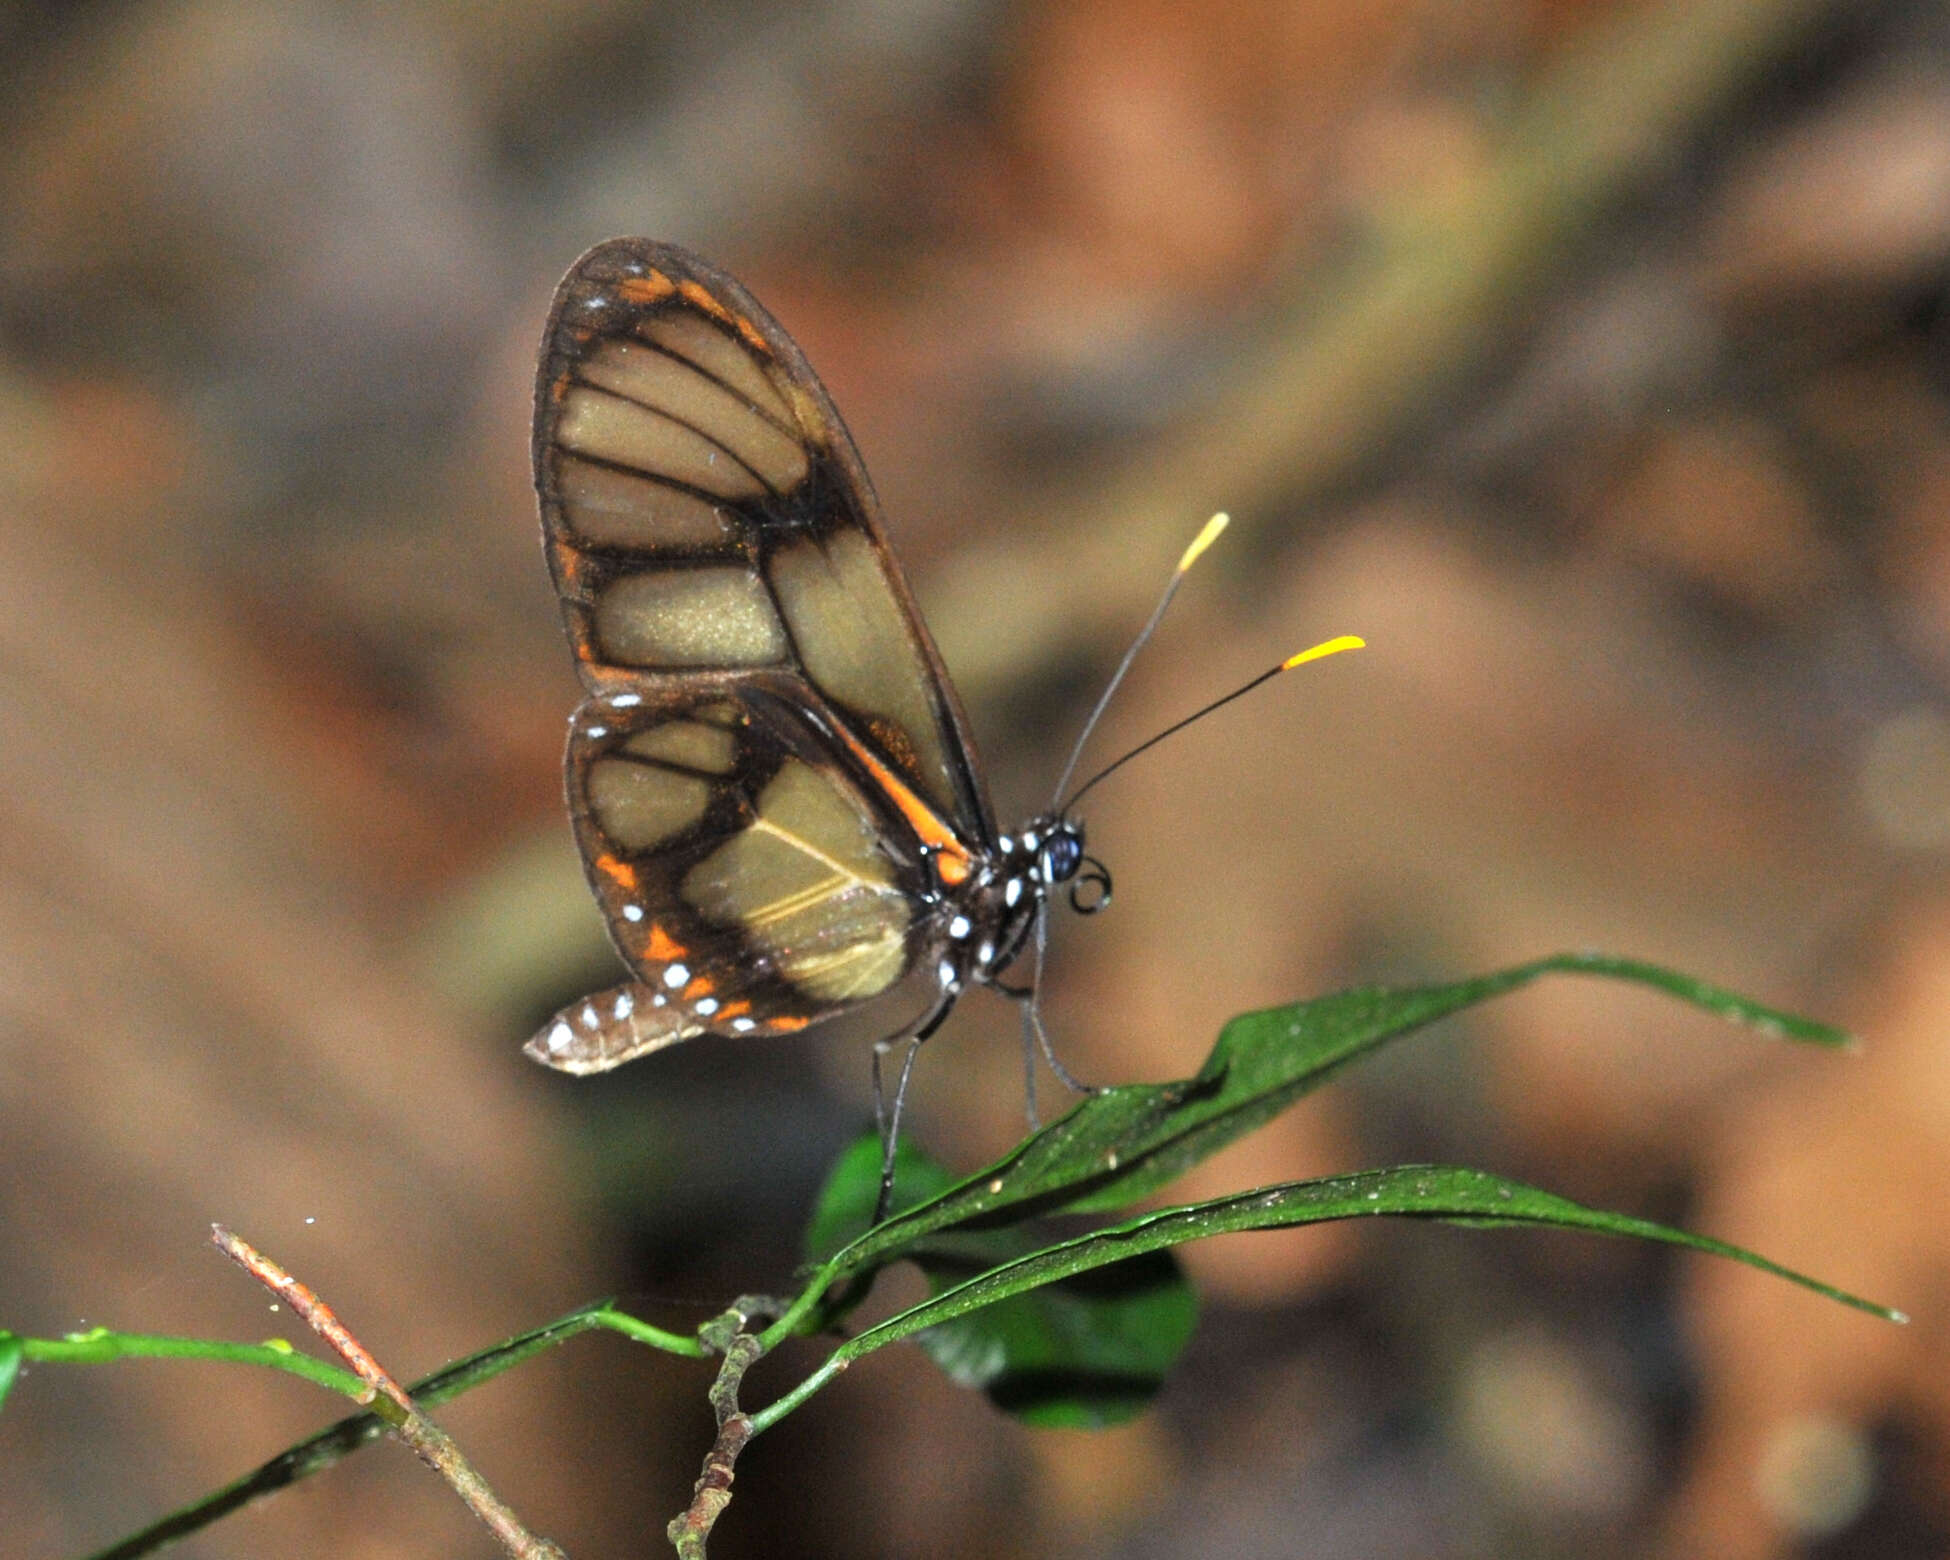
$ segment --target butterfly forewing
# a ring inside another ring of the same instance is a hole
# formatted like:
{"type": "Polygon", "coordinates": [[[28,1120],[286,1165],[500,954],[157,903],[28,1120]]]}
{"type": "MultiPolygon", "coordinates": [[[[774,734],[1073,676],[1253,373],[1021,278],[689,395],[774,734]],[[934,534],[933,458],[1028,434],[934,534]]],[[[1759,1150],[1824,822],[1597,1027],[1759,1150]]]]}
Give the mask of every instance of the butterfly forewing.
{"type": "Polygon", "coordinates": [[[942,817],[971,839],[993,834],[959,707],[878,528],[874,500],[856,452],[829,399],[791,340],[737,283],[683,250],[624,238],[597,247],[576,264],[558,291],[545,342],[538,387],[535,462],[551,561],[583,678],[593,692],[607,691],[622,679],[707,668],[735,672],[787,667],[797,670],[942,817]]]}
{"type": "Polygon", "coordinates": [[[549,556],[588,700],[573,719],[567,766],[578,843],[615,939],[638,980],[566,1009],[530,1047],[540,1059],[571,1070],[596,1070],[699,1033],[755,1034],[791,1031],[889,990],[913,967],[932,890],[992,843],[995,834],[954,697],[877,526],[872,495],[846,432],[796,346],[737,284],[683,251],[641,240],[612,240],[585,255],[559,288],[545,341],[537,400],[535,466],[549,556]]]}

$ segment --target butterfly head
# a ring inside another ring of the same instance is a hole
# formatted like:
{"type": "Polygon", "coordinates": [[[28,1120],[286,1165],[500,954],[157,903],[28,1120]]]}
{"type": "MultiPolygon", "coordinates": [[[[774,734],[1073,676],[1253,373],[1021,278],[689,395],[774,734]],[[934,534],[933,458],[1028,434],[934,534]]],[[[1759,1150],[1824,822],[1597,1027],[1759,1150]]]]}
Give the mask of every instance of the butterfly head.
{"type": "Polygon", "coordinates": [[[1080,913],[1092,914],[1108,905],[1112,885],[1107,868],[1085,852],[1085,828],[1080,818],[1055,812],[1033,820],[1015,837],[1002,840],[1003,859],[1011,871],[1025,877],[1032,886],[1036,900],[1043,901],[1060,885],[1068,884],[1071,906],[1080,913]]]}

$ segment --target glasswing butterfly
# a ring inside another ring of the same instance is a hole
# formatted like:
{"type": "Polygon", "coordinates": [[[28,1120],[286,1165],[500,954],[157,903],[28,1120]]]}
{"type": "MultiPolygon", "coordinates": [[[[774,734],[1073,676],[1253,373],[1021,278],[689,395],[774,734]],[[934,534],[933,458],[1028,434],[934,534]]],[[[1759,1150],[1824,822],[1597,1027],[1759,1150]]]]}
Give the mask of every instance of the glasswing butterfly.
{"type": "MultiPolygon", "coordinates": [[[[1111,885],[1069,807],[1095,780],[1010,834],[998,830],[959,701],[885,539],[868,475],[830,399],[793,340],[739,283],[691,253],[649,239],[615,238],[585,253],[560,284],[548,317],[538,373],[533,456],[547,554],[587,698],[572,716],[566,761],[568,800],[585,869],[632,980],[564,1008],[525,1048],[538,1061],[575,1074],[599,1071],[694,1036],[781,1036],[842,1013],[911,981],[923,992],[914,1015],[874,1047],[874,1091],[888,1169],[914,1054],[969,985],[986,984],[1018,999],[1054,1070],[1074,1087],[1035,1019],[1035,982],[1011,987],[1002,976],[1034,936],[1039,977],[1049,894],[1066,883],[1079,910],[1101,908],[1111,885]],[[881,1056],[908,1044],[890,1115],[882,1106],[881,1056]]],[[[1187,553],[1164,597],[1098,703],[1099,714],[1191,562],[1224,522],[1219,516],[1187,553]]],[[[1283,663],[1276,671],[1359,641],[1334,641],[1283,663]]]]}

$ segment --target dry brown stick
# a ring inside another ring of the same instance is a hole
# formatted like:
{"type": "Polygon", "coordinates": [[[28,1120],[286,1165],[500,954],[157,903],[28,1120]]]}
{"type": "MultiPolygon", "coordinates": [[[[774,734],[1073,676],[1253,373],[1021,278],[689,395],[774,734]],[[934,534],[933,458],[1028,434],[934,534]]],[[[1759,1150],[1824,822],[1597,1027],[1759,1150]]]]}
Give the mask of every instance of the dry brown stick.
{"type": "Polygon", "coordinates": [[[452,1439],[416,1407],[411,1398],[312,1290],[236,1235],[219,1225],[213,1227],[213,1243],[288,1305],[332,1347],[369,1388],[366,1399],[397,1436],[439,1474],[517,1560],[567,1560],[562,1550],[550,1541],[532,1535],[471,1466],[452,1439]]]}
{"type": "Polygon", "coordinates": [[[667,1535],[681,1560],[705,1560],[708,1535],[730,1500],[735,1462],[752,1433],[751,1421],[738,1407],[738,1395],[744,1374],[765,1352],[759,1338],[745,1329],[751,1318],[781,1315],[782,1303],[762,1296],[741,1296],[731,1307],[699,1329],[699,1341],[723,1354],[722,1364],[708,1396],[718,1422],[718,1436],[706,1456],[688,1508],[668,1525],[667,1535]]]}

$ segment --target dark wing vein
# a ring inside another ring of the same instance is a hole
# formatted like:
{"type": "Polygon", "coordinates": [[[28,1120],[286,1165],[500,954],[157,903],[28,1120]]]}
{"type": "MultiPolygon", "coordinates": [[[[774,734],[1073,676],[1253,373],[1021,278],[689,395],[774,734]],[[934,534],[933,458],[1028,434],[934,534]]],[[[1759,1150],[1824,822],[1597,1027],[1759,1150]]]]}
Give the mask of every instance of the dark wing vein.
{"type": "MultiPolygon", "coordinates": [[[[714,446],[761,484],[772,497],[780,498],[793,489],[782,489],[717,436],[685,416],[667,407],[584,377],[578,364],[575,379],[582,387],[614,398],[666,419],[714,446]]],[[[598,455],[592,456],[578,448],[571,451],[577,458],[596,460],[626,473],[634,473],[702,494],[716,503],[734,505],[740,501],[714,495],[653,468],[638,466],[598,455]]],[[[804,445],[799,435],[780,428],[781,433],[804,445]]],[[[679,362],[687,361],[670,354],[662,354],[679,362]]]]}

